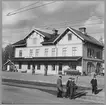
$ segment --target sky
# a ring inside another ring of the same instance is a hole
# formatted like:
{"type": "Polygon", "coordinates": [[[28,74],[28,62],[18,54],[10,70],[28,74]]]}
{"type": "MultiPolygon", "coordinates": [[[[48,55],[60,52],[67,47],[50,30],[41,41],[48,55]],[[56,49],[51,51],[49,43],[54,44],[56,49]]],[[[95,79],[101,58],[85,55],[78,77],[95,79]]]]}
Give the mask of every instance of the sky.
{"type": "Polygon", "coordinates": [[[77,29],[84,26],[85,27],[88,34],[94,37],[98,40],[102,37],[104,38],[104,1],[89,1],[85,0],[81,1],[80,0],[76,1],[55,1],[57,2],[49,1],[25,1],[16,1],[10,0],[8,1],[2,1],[2,45],[4,48],[7,44],[11,43],[12,44],[24,38],[35,28],[52,33],[52,29],[54,28],[58,29],[60,34],[69,26],[74,28],[77,29]],[[16,12],[21,10],[16,10],[22,8],[29,5],[30,5],[29,8],[34,8],[26,11],[18,13],[16,12]],[[18,14],[7,16],[8,13],[16,13],[18,14]],[[41,6],[39,5],[44,5],[38,8],[35,8],[37,6],[41,6]],[[52,2],[51,4],[46,5],[44,4],[49,3],[52,2]]]}

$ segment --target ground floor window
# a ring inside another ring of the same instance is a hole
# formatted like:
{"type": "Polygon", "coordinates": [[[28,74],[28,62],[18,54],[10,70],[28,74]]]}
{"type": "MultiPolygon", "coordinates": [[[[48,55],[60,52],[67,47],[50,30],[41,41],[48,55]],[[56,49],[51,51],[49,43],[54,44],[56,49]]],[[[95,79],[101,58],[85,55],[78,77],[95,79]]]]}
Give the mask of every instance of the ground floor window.
{"type": "Polygon", "coordinates": [[[40,64],[37,64],[37,70],[40,70],[40,64]]]}
{"type": "Polygon", "coordinates": [[[88,62],[87,65],[87,73],[89,74],[90,73],[95,72],[95,67],[93,63],[92,62],[88,62]]]}
{"type": "Polygon", "coordinates": [[[72,69],[76,70],[76,65],[72,65],[72,69]]]}
{"type": "Polygon", "coordinates": [[[52,65],[52,70],[55,71],[55,64],[52,65]]]}

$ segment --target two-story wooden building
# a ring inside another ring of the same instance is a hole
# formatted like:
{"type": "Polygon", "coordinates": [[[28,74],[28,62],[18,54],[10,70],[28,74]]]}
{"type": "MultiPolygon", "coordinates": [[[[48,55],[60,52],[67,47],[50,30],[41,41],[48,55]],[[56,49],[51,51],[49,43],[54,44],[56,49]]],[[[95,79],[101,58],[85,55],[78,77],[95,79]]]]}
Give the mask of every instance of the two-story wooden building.
{"type": "Polygon", "coordinates": [[[74,29],[70,27],[66,27],[68,28],[61,34],[58,34],[58,30],[53,30],[53,34],[52,34],[35,29],[30,32],[30,34],[23,39],[13,44],[14,50],[14,58],[13,60],[16,66],[19,71],[23,70],[27,70],[27,72],[32,72],[32,69],[36,70],[35,71],[35,73],[44,73],[45,67],[48,71],[47,70],[48,74],[57,74],[60,72],[64,73],[64,69],[63,68],[67,67],[67,66],[73,69],[78,70],[83,73],[86,72],[84,73],[88,74],[95,71],[95,72],[99,72],[103,61],[102,58],[103,44],[102,44],[94,38],[88,35],[87,35],[85,27],[79,28],[79,30],[74,29]]]}

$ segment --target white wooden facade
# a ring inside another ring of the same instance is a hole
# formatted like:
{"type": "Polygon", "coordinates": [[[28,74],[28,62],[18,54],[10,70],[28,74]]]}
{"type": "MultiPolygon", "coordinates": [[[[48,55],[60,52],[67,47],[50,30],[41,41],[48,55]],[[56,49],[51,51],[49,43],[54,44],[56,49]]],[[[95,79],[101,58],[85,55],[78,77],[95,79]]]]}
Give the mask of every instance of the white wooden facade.
{"type": "MultiPolygon", "coordinates": [[[[84,44],[83,40],[82,39],[84,38],[80,38],[80,36],[75,35],[75,33],[70,30],[56,43],[58,44],[52,45],[42,45],[41,42],[43,42],[45,36],[40,33],[36,31],[32,34],[26,39],[26,46],[24,47],[15,47],[15,55],[14,53],[15,59],[23,58],[24,60],[24,61],[21,62],[21,67],[19,67],[20,65],[19,61],[18,63],[16,62],[15,64],[19,72],[24,71],[26,70],[28,73],[32,73],[33,65],[36,73],[40,73],[44,74],[45,65],[47,65],[48,70],[48,74],[58,74],[59,70],[60,63],[61,65],[62,73],[64,73],[65,67],[70,66],[72,69],[74,65],[75,67],[75,69],[80,70],[78,71],[83,72],[85,67],[85,65],[87,69],[87,64],[91,59],[90,57],[90,60],[87,56],[88,47],[95,49],[95,51],[99,51],[98,50],[102,52],[102,48],[96,47],[96,45],[89,44],[84,44]],[[31,58],[29,59],[38,58],[45,58],[47,59],[51,57],[52,59],[53,57],[57,58],[66,57],[81,57],[81,60],[76,62],[70,61],[64,62],[64,60],[62,61],[57,62],[57,61],[50,62],[46,60],[43,60],[42,63],[38,61],[38,63],[36,60],[32,62],[29,62],[29,63],[27,61],[25,62],[25,59],[31,58]],[[28,67],[28,63],[30,65],[29,66],[31,67],[28,67]],[[72,63],[72,68],[71,66],[72,63]],[[86,66],[85,64],[86,62],[86,66]],[[39,66],[41,67],[38,67],[39,66]]],[[[92,60],[96,60],[96,56],[95,58],[92,58],[92,60]]],[[[61,36],[60,34],[57,38],[61,36]]],[[[101,59],[102,61],[102,58],[101,59]]],[[[86,70],[85,71],[86,73],[86,70]]]]}

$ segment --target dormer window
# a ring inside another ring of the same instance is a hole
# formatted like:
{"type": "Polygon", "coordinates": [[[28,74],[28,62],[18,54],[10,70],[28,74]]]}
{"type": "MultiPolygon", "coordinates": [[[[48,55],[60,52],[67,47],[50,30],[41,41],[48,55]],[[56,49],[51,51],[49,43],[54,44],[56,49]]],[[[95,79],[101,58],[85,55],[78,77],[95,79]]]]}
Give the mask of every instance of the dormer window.
{"type": "Polygon", "coordinates": [[[68,41],[72,40],[72,34],[70,32],[68,35],[68,41]]]}
{"type": "Polygon", "coordinates": [[[36,44],[37,42],[37,38],[33,38],[33,44],[36,44]]]}

